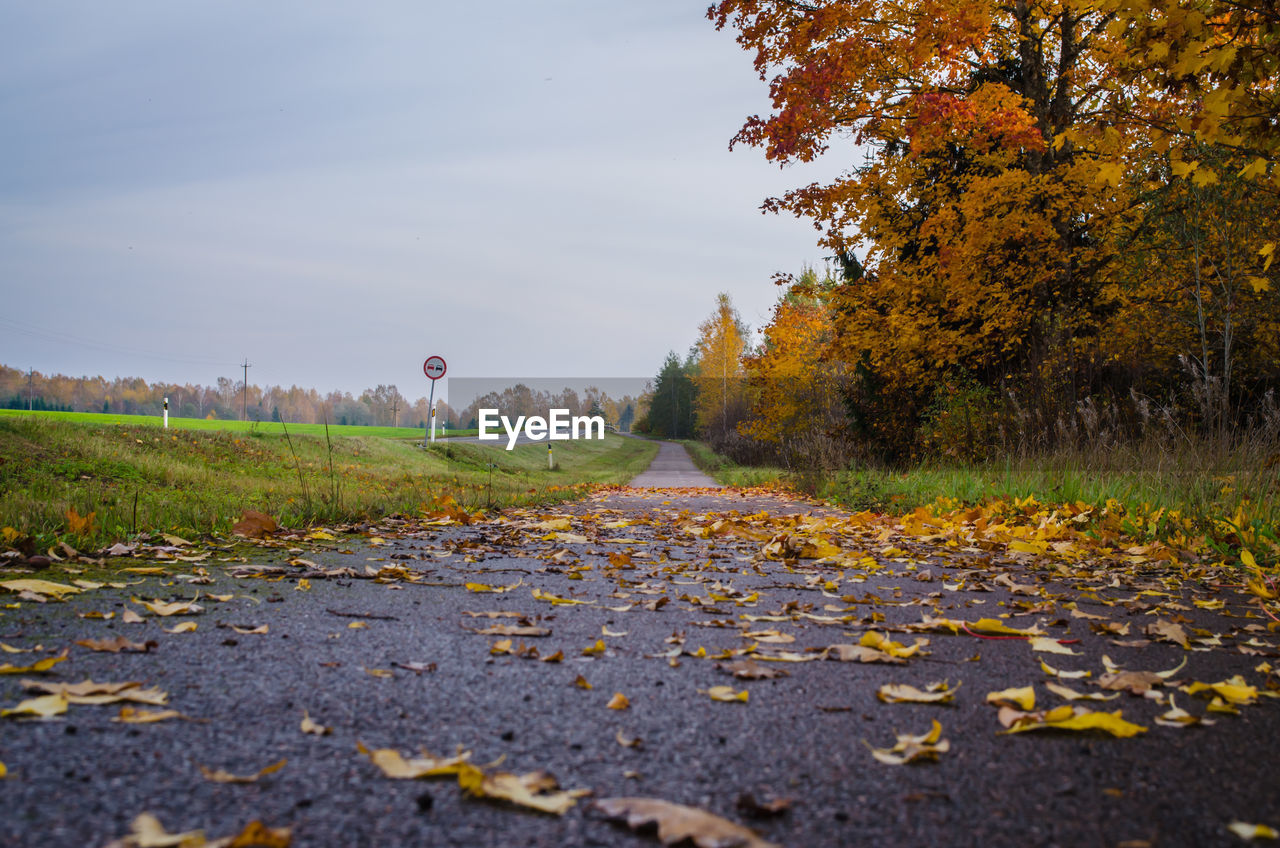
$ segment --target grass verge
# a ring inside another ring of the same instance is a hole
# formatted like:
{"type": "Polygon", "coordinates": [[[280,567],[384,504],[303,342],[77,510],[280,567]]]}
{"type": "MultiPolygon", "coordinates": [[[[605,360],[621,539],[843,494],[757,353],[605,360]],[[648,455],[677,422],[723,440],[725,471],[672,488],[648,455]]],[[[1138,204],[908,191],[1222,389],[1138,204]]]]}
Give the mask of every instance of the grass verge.
{"type": "Polygon", "coordinates": [[[622,484],[644,469],[657,451],[657,444],[609,435],[603,440],[562,441],[555,446],[556,470],[548,470],[545,445],[525,445],[511,451],[468,443],[438,443],[424,450],[413,440],[347,435],[333,427],[328,437],[289,425],[287,431],[161,429],[153,425],[88,423],[46,416],[0,416],[0,530],[11,544],[23,537],[40,548],[61,538],[83,548],[107,544],[146,530],[183,534],[224,533],[246,508],[266,512],[286,526],[358,520],[433,507],[452,499],[467,510],[561,500],[579,496],[593,484],[622,484]]]}
{"type": "Polygon", "coordinates": [[[1146,448],[1114,449],[1103,455],[1061,454],[1042,458],[968,465],[924,464],[906,469],[854,469],[820,476],[793,474],[779,468],[740,467],[699,442],[685,442],[698,466],[726,485],[788,484],[829,502],[850,509],[902,514],[924,507],[937,513],[955,508],[1007,504],[1069,505],[1112,517],[1127,539],[1165,542],[1184,549],[1211,551],[1233,559],[1241,549],[1280,551],[1280,458],[1199,448],[1173,456],[1146,448]]]}

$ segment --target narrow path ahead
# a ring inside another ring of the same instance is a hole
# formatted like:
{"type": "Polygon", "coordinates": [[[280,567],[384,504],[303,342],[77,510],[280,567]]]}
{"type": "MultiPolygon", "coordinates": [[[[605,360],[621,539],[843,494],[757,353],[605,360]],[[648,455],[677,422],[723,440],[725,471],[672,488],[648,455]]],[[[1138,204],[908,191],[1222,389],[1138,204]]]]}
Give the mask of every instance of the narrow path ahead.
{"type": "Polygon", "coordinates": [[[629,486],[636,487],[669,488],[698,487],[720,488],[721,484],[697,469],[687,451],[682,445],[669,442],[662,442],[658,453],[647,470],[632,480],[629,486]]]}

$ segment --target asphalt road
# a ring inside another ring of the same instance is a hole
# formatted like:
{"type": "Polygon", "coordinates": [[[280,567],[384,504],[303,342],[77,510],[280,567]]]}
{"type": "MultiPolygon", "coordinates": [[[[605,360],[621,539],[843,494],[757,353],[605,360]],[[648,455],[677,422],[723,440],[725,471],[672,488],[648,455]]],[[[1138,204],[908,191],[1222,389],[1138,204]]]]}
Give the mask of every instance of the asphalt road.
{"type": "MultiPolygon", "coordinates": [[[[97,846],[128,833],[132,818],[147,810],[172,831],[202,828],[209,837],[236,834],[250,819],[292,829],[294,846],[653,846],[657,837],[608,821],[585,797],[562,817],[466,796],[452,779],[389,780],[356,747],[448,754],[460,746],[512,773],[546,769],[566,788],[590,789],[595,797],[648,796],[697,807],[753,827],[765,840],[786,846],[903,845],[1126,845],[1189,846],[1242,844],[1225,828],[1233,819],[1280,826],[1277,768],[1280,708],[1266,696],[1207,727],[1165,728],[1152,721],[1169,707],[1128,693],[1092,708],[1116,710],[1149,730],[1131,739],[1078,731],[1004,734],[986,692],[1035,684],[1039,706],[1057,706],[1038,663],[1093,672],[1093,679],[1059,681],[1092,693],[1105,656],[1128,669],[1166,670],[1188,662],[1167,684],[1221,681],[1236,673],[1260,685],[1259,662],[1275,662],[1277,640],[1241,592],[1167,581],[1157,569],[1117,569],[963,550],[795,500],[704,490],[625,489],[577,503],[462,527],[390,522],[354,538],[219,550],[199,564],[168,562],[165,576],[127,575],[137,586],[88,590],[65,601],[0,607],[0,642],[19,648],[70,649],[70,659],[44,674],[0,675],[0,704],[8,709],[27,696],[18,681],[141,681],[169,692],[169,705],[194,719],[133,726],[110,721],[120,706],[72,705],[66,715],[47,720],[0,719],[0,846],[97,846]],[[712,656],[743,650],[813,656],[832,644],[855,644],[872,629],[907,645],[927,637],[925,651],[897,665],[834,661],[760,662],[789,676],[748,681],[732,678],[712,656]],[[1025,640],[903,631],[931,614],[966,619],[1010,614],[1009,627],[1040,626],[1078,655],[1036,654],[1025,640]],[[937,718],[951,747],[935,761],[895,767],[876,761],[867,746],[891,746],[896,732],[925,733],[937,718]],[[794,542],[819,534],[845,549],[866,551],[870,569],[764,553],[781,532],[794,542]],[[502,639],[473,631],[515,619],[473,617],[476,612],[517,612],[550,635],[511,640],[564,660],[552,663],[495,651],[502,639]],[[1155,619],[1183,616],[1195,649],[1099,633],[1066,605],[1140,633],[1155,619]],[[944,680],[959,687],[950,705],[882,704],[875,693],[883,683],[926,684],[944,680]],[[195,616],[156,617],[129,599],[197,597],[205,610],[195,616]],[[117,636],[158,643],[147,653],[93,653],[74,641],[117,636]],[[250,784],[222,784],[204,779],[200,766],[246,775],[285,758],[285,767],[250,784]],[[384,570],[384,582],[334,575],[289,560],[302,556],[325,569],[384,570]],[[782,815],[755,819],[745,797],[791,802],[782,815]],[[748,702],[714,702],[704,692],[719,684],[750,692],[748,702]],[[323,737],[300,732],[303,711],[333,732],[323,737]],[[794,527],[795,516],[830,517],[825,531],[794,527]],[[164,632],[184,619],[198,623],[194,633],[164,632]],[[608,709],[615,692],[627,696],[629,709],[608,709]],[[143,614],[142,624],[120,621],[126,608],[143,614]],[[213,582],[192,584],[196,568],[206,568],[213,582]],[[1194,605],[1205,599],[1226,601],[1221,611],[1194,605]],[[552,603],[533,589],[579,604],[552,603]],[[265,635],[235,632],[265,624],[265,635]]],[[[1206,700],[1173,690],[1179,705],[1202,716],[1206,700]]],[[[40,654],[0,654],[0,663],[24,664],[40,654]]],[[[151,565],[122,558],[115,567],[151,565]]]]}

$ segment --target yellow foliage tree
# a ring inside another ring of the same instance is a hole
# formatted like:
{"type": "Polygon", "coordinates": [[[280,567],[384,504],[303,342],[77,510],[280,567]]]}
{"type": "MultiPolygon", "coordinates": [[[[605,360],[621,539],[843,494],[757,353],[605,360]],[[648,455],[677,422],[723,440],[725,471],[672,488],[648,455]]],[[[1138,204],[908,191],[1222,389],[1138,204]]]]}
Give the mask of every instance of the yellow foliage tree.
{"type": "Polygon", "coordinates": [[[718,296],[715,312],[699,326],[699,336],[696,346],[696,362],[694,380],[696,388],[696,421],[700,431],[707,434],[725,435],[737,424],[744,410],[743,375],[742,359],[746,348],[746,330],[728,294],[721,292],[718,296]]]}

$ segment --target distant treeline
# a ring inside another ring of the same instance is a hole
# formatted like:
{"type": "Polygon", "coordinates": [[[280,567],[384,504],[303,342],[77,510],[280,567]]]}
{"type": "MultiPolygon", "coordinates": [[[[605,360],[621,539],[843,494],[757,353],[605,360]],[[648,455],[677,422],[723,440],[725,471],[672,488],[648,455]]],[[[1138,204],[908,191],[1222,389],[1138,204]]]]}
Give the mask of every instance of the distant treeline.
{"type": "MultiPolygon", "coordinates": [[[[0,405],[10,408],[56,411],[97,412],[138,415],[162,415],[164,399],[168,397],[170,414],[178,417],[238,420],[243,416],[252,421],[284,421],[288,423],[323,423],[359,425],[422,427],[427,420],[428,406],[426,397],[410,402],[392,385],[378,385],[357,395],[336,391],[323,395],[313,389],[273,386],[261,387],[221,377],[213,387],[192,384],[150,383],[141,378],[75,377],[28,372],[0,365],[0,405]]],[[[437,424],[456,423],[456,418],[446,406],[440,405],[437,424]]]]}
{"type": "MultiPolygon", "coordinates": [[[[150,383],[141,378],[74,377],[28,372],[0,365],[0,407],[44,411],[94,412],[160,416],[167,396],[170,414],[176,417],[261,421],[382,426],[424,427],[428,417],[428,401],[425,397],[409,402],[394,385],[379,385],[358,395],[336,391],[323,395],[313,389],[273,386],[261,387],[221,377],[213,387],[192,384],[150,383]]],[[[537,391],[521,383],[500,392],[489,392],[455,413],[447,404],[438,403],[437,426],[476,428],[479,408],[497,408],[507,415],[546,415],[549,408],[565,408],[572,414],[602,414],[611,426],[627,431],[636,415],[639,401],[628,395],[616,400],[595,387],[587,387],[581,394],[568,387],[559,392],[537,391]]]]}

